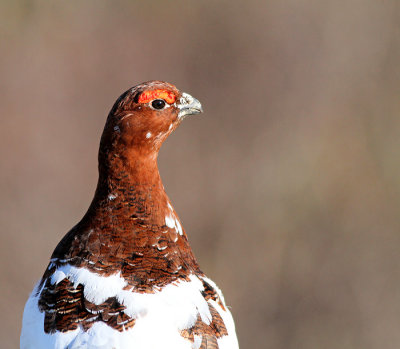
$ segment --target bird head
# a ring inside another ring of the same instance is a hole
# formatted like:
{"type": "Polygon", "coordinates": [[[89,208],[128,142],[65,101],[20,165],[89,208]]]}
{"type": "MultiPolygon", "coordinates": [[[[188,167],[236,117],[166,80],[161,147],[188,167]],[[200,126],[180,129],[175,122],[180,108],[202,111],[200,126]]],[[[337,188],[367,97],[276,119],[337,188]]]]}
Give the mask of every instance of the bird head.
{"type": "Polygon", "coordinates": [[[157,154],[160,147],[163,142],[178,126],[183,119],[187,116],[201,113],[202,109],[200,102],[189,94],[181,92],[174,86],[168,83],[159,81],[150,81],[138,85],[130,89],[121,95],[115,103],[108,117],[102,139],[103,146],[117,148],[134,149],[143,153],[152,153],[157,154]]]}

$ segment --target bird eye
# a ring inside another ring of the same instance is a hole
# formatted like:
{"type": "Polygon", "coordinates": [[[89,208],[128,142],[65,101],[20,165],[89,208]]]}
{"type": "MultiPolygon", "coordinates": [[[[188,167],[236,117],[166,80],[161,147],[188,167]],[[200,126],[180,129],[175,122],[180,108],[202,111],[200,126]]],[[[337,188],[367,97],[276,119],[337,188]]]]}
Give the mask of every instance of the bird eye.
{"type": "Polygon", "coordinates": [[[166,104],[166,102],[162,99],[156,99],[151,102],[151,105],[154,109],[158,109],[159,110],[164,108],[166,104]]]}

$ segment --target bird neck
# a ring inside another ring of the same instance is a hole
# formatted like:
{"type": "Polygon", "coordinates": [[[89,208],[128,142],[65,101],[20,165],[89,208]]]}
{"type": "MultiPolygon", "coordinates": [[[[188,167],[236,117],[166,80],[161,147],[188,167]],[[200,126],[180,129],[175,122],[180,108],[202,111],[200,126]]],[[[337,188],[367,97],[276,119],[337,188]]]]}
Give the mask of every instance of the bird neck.
{"type": "Polygon", "coordinates": [[[137,290],[153,292],[154,287],[162,287],[178,279],[189,280],[189,275],[194,272],[201,273],[188,241],[187,237],[175,212],[171,205],[163,187],[157,167],[156,156],[147,157],[139,156],[133,157],[121,153],[120,156],[107,155],[107,159],[100,161],[100,171],[98,184],[94,198],[87,212],[80,222],[64,236],[53,253],[52,258],[56,266],[67,262],[77,267],[83,267],[93,272],[106,276],[120,272],[122,277],[137,290]]]}
{"type": "Polygon", "coordinates": [[[157,154],[153,153],[143,154],[131,150],[118,154],[114,153],[106,155],[106,159],[102,159],[99,163],[99,179],[95,195],[91,207],[89,211],[97,216],[112,213],[117,213],[120,220],[124,221],[136,217],[147,224],[154,226],[157,225],[162,227],[165,223],[165,218],[170,210],[170,203],[161,180],[157,163],[157,154]]]}

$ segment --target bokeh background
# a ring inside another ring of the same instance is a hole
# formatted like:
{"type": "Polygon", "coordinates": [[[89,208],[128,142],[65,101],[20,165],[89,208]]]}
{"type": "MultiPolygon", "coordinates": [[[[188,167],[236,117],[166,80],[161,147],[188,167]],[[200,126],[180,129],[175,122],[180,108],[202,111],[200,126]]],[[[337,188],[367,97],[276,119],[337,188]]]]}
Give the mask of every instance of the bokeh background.
{"type": "Polygon", "coordinates": [[[49,256],[60,238],[82,217],[94,193],[97,177],[97,149],[105,118],[115,99],[130,86],[152,79],[167,80],[202,101],[205,114],[186,120],[163,147],[158,161],[165,186],[179,214],[203,270],[220,285],[233,312],[241,348],[301,349],[400,348],[400,293],[400,4],[398,0],[376,0],[194,1],[10,1],[1,1],[0,14],[0,123],[1,192],[0,278],[1,348],[17,348],[24,302],[48,263],[49,256]]]}

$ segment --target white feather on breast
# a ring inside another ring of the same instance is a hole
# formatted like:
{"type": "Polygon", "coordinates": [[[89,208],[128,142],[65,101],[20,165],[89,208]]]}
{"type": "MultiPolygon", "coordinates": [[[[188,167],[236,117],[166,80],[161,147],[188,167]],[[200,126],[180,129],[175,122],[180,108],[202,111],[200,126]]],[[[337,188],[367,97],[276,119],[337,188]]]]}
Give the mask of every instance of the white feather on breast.
{"type": "MultiPolygon", "coordinates": [[[[223,310],[219,304],[211,299],[206,301],[201,292],[204,288],[202,282],[198,276],[192,274],[189,281],[178,281],[152,293],[139,293],[122,289],[126,284],[125,280],[118,274],[105,277],[91,272],[83,268],[78,268],[67,265],[58,269],[52,276],[52,283],[58,283],[67,278],[76,285],[80,284],[84,285],[84,296],[93,303],[100,304],[110,297],[116,297],[126,308],[124,312],[131,317],[136,319],[134,326],[127,330],[121,332],[112,328],[103,322],[96,322],[89,330],[85,331],[81,328],[67,332],[56,332],[52,334],[45,333],[43,329],[44,319],[44,312],[39,311],[38,302],[41,290],[37,290],[38,284],[28,300],[25,307],[21,337],[21,349],[42,348],[68,349],[85,348],[107,349],[111,348],[120,349],[130,348],[139,349],[163,348],[186,349],[198,348],[201,342],[201,336],[195,336],[194,343],[182,337],[180,331],[192,327],[199,315],[204,323],[210,324],[211,317],[208,302],[216,309],[224,321],[228,334],[218,339],[219,349],[234,349],[238,347],[233,320],[228,309],[223,310]]],[[[215,288],[223,302],[222,293],[209,278],[203,279],[215,288]]]]}

